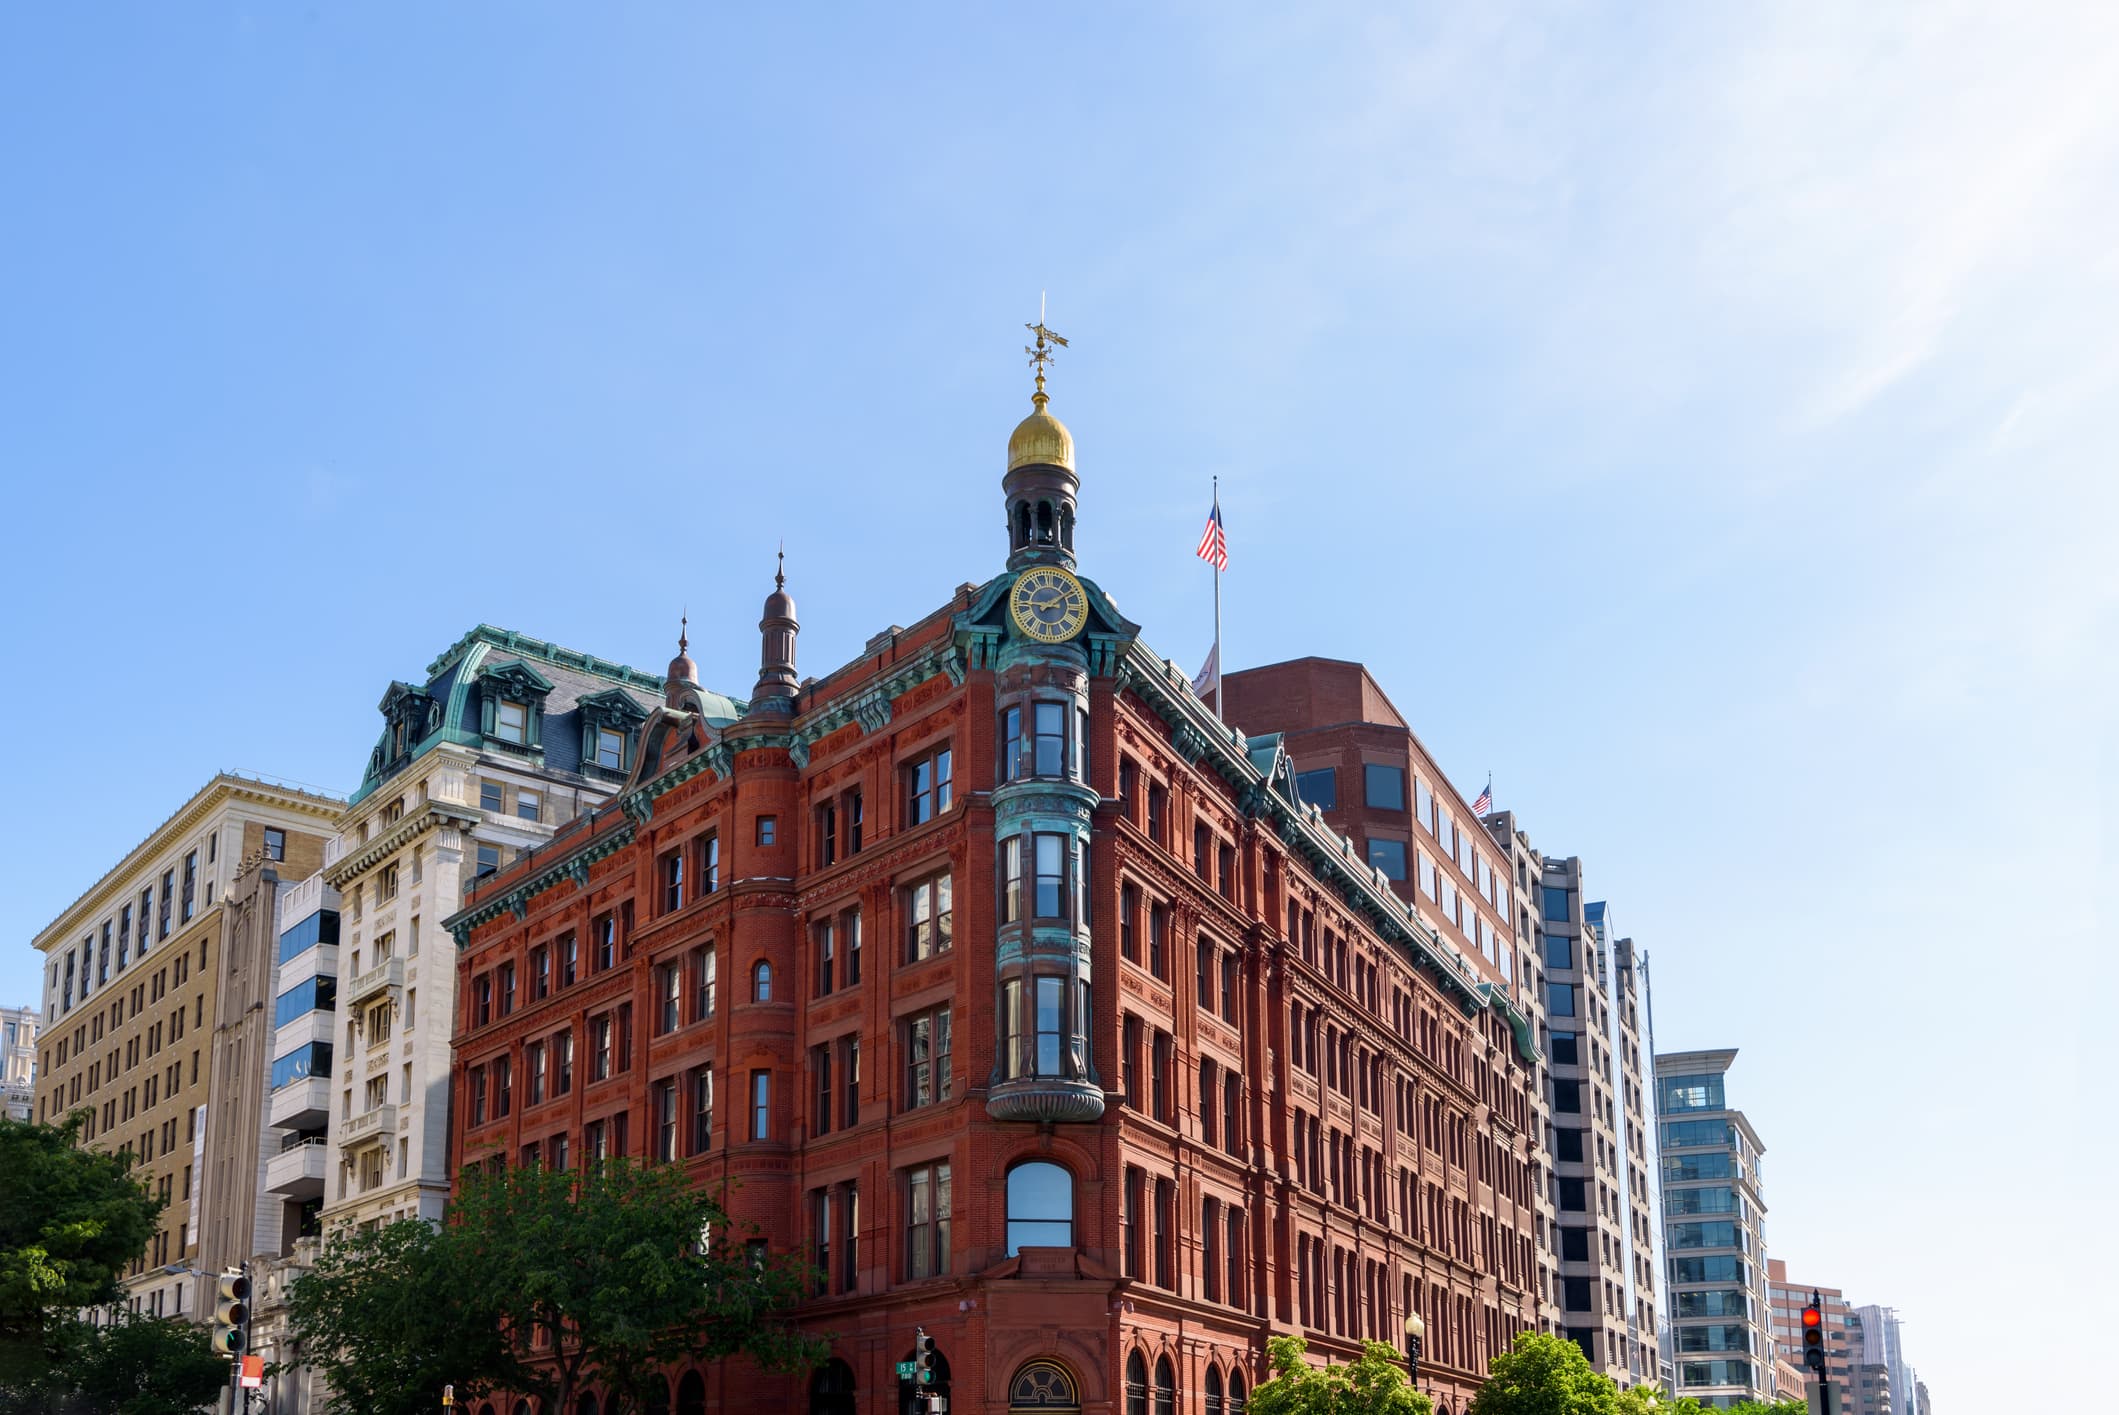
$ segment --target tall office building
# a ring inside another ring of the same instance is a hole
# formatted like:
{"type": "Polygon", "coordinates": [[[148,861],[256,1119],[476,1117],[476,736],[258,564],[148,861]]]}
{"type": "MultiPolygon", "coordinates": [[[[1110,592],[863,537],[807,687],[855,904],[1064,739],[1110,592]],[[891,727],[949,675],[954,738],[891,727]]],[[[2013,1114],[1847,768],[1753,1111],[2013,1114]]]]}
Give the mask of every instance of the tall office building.
{"type": "MultiPolygon", "coordinates": [[[[1542,1038],[1546,1031],[1532,917],[1532,874],[1514,855],[1511,827],[1481,820],[1364,665],[1351,661],[1307,657],[1226,674],[1227,717],[1247,732],[1279,734],[1303,802],[1319,806],[1328,825],[1345,835],[1429,926],[1460,949],[1503,987],[1542,1038]]],[[[1542,1040],[1537,1053],[1529,1132],[1507,1138],[1515,1161],[1530,1166],[1536,1178],[1528,1204],[1481,1205],[1481,1223],[1492,1217],[1510,1244],[1523,1234],[1533,1239],[1530,1271],[1509,1274],[1509,1284],[1532,1292],[1539,1331],[1558,1332],[1562,1325],[1550,1164],[1547,1059],[1542,1040]]]]}
{"type": "Polygon", "coordinates": [[[1554,1172],[1564,1328],[1597,1368],[1625,1386],[1658,1381],[1658,1333],[1647,1138],[1638,1036],[1640,1020],[1632,940],[1607,941],[1607,905],[1585,898],[1583,865],[1579,857],[1539,857],[1524,841],[1519,848],[1539,867],[1537,922],[1550,1038],[1554,1172]]]}
{"type": "Polygon", "coordinates": [[[1902,1325],[1895,1308],[1871,1304],[1856,1308],[1851,1315],[1851,1329],[1856,1339],[1852,1364],[1852,1382],[1856,1399],[1848,1404],[1854,1415],[1915,1415],[1921,1397],[1917,1375],[1905,1360],[1902,1325]]]}
{"type": "Polygon", "coordinates": [[[10,1119],[26,1122],[34,1115],[36,1046],[40,1017],[37,1009],[25,1007],[0,1008],[0,1037],[4,1037],[4,1050],[0,1050],[0,1100],[4,1100],[5,1115],[10,1119]]]}
{"type": "Polygon", "coordinates": [[[165,1315],[196,1314],[202,1219],[230,1203],[243,1207],[235,1187],[256,1185],[238,1159],[215,1148],[219,1173],[208,1165],[210,1131],[251,1134],[261,1125],[259,1087],[208,1108],[220,1041],[253,1036],[248,1017],[222,1015],[224,973],[249,968],[262,936],[248,927],[229,934],[228,892],[255,861],[317,860],[342,802],[312,792],[224,773],[212,779],[38,935],[35,944],[45,955],[45,1018],[38,1064],[38,1119],[56,1122],[78,1109],[86,1112],[81,1143],[132,1153],[137,1174],[166,1205],[148,1247],[123,1275],[126,1300],[135,1309],[165,1315]]]}
{"type": "MultiPolygon", "coordinates": [[[[367,1225],[410,1216],[438,1219],[448,1193],[448,1072],[456,1006],[454,952],[436,924],[460,905],[467,882],[549,841],[557,829],[605,802],[633,768],[641,724],[662,701],[661,678],[529,637],[481,624],[436,658],[419,684],[394,682],[382,698],[383,731],[323,861],[323,884],[338,894],[335,994],[327,1008],[311,982],[281,984],[278,1006],[297,1010],[292,1029],[317,1031],[328,1016],[333,1032],[308,1039],[306,1069],[282,1025],[279,1062],[301,1099],[287,1101],[290,1135],[313,1139],[316,1079],[329,1076],[324,1231],[342,1220],[367,1225]]],[[[733,721],[737,705],[707,694],[718,720],[733,721]]],[[[304,1193],[312,1157],[302,1155],[304,1193]]],[[[300,908],[326,903],[304,893],[300,908]]]]}
{"type": "Polygon", "coordinates": [[[1654,1058],[1663,1173],[1662,1198],[1671,1311],[1670,1331],[1678,1376],[1676,1394],[1723,1406],[1742,1400],[1774,1399],[1774,1343],[1762,1228],[1765,1211],[1759,1165],[1764,1146],[1742,1111],[1729,1104],[1725,1077],[1738,1052],[1727,1049],[1662,1054],[1654,1058]]]}

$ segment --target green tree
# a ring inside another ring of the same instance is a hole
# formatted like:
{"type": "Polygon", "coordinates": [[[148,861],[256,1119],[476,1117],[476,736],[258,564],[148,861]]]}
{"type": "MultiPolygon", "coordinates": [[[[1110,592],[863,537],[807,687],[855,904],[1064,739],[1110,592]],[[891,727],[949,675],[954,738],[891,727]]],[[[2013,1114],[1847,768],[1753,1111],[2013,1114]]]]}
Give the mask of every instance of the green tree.
{"type": "Polygon", "coordinates": [[[1491,1358],[1488,1376],[1467,1408],[1467,1415],[1636,1415],[1641,1408],[1639,1399],[1623,1402],[1614,1382],[1590,1366],[1577,1343],[1564,1338],[1528,1331],[1518,1334],[1511,1350],[1491,1358]]]}
{"type": "Polygon", "coordinates": [[[75,1312],[117,1300],[119,1271],[144,1251],[163,1205],[129,1175],[130,1153],[106,1153],[82,1148],[78,1140],[88,1112],[79,1110],[58,1126],[0,1120],[0,1292],[0,1386],[19,1387],[40,1383],[59,1352],[60,1339],[70,1335],[75,1312]]]}
{"type": "Polygon", "coordinates": [[[639,1167],[615,1160],[589,1171],[556,1173],[533,1165],[494,1173],[464,1171],[447,1219],[439,1229],[410,1221],[365,1234],[334,1234],[316,1268],[295,1283],[291,1300],[292,1324],[343,1401],[373,1415],[405,1415],[437,1408],[443,1383],[455,1384],[460,1402],[497,1390],[540,1396],[545,1408],[571,1409],[581,1389],[593,1383],[607,1392],[606,1410],[641,1409],[654,1399],[658,1368],[684,1358],[713,1359],[741,1353],[774,1370],[800,1370],[823,1360],[825,1344],[790,1328],[780,1315],[809,1291],[814,1273],[792,1257],[764,1258],[732,1243],[725,1212],[677,1166],[639,1167]]]}
{"type": "Polygon", "coordinates": [[[1253,1390],[1248,1408],[1252,1415],[1431,1415],[1432,1401],[1410,1385],[1401,1354],[1384,1342],[1364,1342],[1362,1356],[1351,1364],[1316,1367],[1305,1361],[1307,1342],[1301,1337],[1277,1336],[1268,1339],[1268,1363],[1274,1374],[1253,1390]]]}
{"type": "Polygon", "coordinates": [[[296,1280],[289,1293],[290,1323],[313,1363],[347,1407],[377,1415],[422,1415],[440,1409],[444,1384],[456,1383],[461,1397],[478,1394],[510,1375],[506,1347],[492,1313],[479,1310],[464,1283],[455,1280],[447,1234],[425,1221],[410,1219],[364,1231],[346,1227],[332,1234],[314,1267],[296,1280]]]}
{"type": "Polygon", "coordinates": [[[37,1382],[0,1392],[0,1411],[10,1415],[170,1415],[191,1415],[214,1401],[231,1380],[231,1363],[213,1351],[205,1328],[181,1319],[158,1317],[115,1307],[100,1325],[69,1318],[58,1324],[52,1336],[58,1358],[37,1382]]]}
{"type": "Polygon", "coordinates": [[[1807,1415],[1808,1406],[1806,1400],[1788,1399],[1771,1403],[1749,1400],[1736,1402],[1727,1408],[1731,1415],[1807,1415]]]}

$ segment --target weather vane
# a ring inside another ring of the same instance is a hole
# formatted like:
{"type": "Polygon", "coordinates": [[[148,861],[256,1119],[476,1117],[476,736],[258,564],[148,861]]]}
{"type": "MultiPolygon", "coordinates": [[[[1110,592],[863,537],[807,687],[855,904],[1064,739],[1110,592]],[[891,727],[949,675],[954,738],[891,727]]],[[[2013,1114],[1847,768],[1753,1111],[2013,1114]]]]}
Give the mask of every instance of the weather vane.
{"type": "Polygon", "coordinates": [[[1026,328],[1036,336],[1034,346],[1025,346],[1025,352],[1029,357],[1029,365],[1036,370],[1036,389],[1038,397],[1044,397],[1045,367],[1056,358],[1055,350],[1049,346],[1068,347],[1067,339],[1048,329],[1045,324],[1045,296],[1041,291],[1039,320],[1034,324],[1026,324],[1026,328]]]}

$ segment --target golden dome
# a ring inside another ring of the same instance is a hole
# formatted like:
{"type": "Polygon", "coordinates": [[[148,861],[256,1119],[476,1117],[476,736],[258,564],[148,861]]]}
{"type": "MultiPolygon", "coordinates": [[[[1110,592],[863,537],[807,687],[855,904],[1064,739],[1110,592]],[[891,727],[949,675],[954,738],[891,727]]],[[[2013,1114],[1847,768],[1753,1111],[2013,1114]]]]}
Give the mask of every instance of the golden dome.
{"type": "Polygon", "coordinates": [[[1072,435],[1061,421],[1047,411],[1048,397],[1043,390],[1043,378],[1041,374],[1037,379],[1038,388],[1033,397],[1034,411],[1015,428],[1009,440],[1008,471],[1032,465],[1054,465],[1074,471],[1072,435]]]}

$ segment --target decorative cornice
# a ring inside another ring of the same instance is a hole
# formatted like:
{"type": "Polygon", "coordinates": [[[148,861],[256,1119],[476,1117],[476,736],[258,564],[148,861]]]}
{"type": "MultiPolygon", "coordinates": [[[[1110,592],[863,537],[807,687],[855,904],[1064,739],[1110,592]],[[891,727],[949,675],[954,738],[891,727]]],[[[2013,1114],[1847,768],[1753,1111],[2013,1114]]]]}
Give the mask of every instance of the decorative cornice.
{"type": "Polygon", "coordinates": [[[80,920],[98,915],[131,895],[134,874],[144,863],[188,835],[233,799],[275,807],[318,820],[321,834],[329,834],[346,803],[318,792],[224,771],[215,776],[135,846],[118,863],[56,916],[36,937],[36,945],[43,950],[62,936],[69,945],[80,920]]]}
{"type": "Polygon", "coordinates": [[[443,926],[451,931],[459,948],[466,946],[474,929],[506,913],[519,921],[526,917],[532,899],[566,882],[586,888],[591,867],[636,840],[636,824],[630,822],[588,842],[584,848],[549,863],[495,895],[443,920],[443,926]]]}
{"type": "Polygon", "coordinates": [[[322,872],[326,883],[334,889],[343,890],[347,882],[363,874],[417,837],[442,825],[452,823],[463,827],[475,826],[483,817],[475,808],[430,799],[355,851],[326,866],[322,872]]]}

